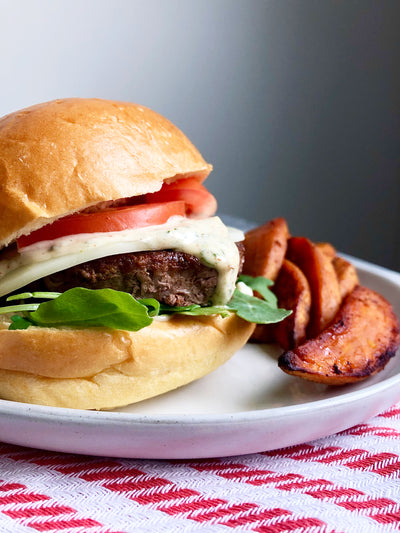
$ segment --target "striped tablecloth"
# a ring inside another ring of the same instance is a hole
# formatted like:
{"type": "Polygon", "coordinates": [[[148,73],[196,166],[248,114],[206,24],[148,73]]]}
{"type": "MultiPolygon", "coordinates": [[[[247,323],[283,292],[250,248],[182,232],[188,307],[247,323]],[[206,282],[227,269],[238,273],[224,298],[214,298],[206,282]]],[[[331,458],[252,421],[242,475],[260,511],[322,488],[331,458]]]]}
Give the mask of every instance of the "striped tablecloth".
{"type": "Polygon", "coordinates": [[[330,532],[382,532],[400,530],[400,403],[368,422],[327,438],[286,449],[244,456],[191,461],[154,461],[81,456],[47,452],[5,444],[0,445],[0,532],[60,531],[94,533],[138,532],[249,531],[274,533],[289,532],[325,533],[330,532]]]}

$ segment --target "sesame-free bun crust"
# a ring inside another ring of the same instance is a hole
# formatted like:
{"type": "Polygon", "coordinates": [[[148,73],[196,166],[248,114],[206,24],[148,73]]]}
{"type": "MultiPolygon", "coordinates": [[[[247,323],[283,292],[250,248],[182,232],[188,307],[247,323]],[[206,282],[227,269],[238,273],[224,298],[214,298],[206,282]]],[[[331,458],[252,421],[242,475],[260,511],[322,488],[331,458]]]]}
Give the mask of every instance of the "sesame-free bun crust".
{"type": "Polygon", "coordinates": [[[136,104],[96,99],[71,98],[57,100],[33,106],[0,118],[0,247],[8,244],[22,234],[26,234],[58,218],[100,202],[139,195],[160,189],[164,181],[187,176],[194,176],[201,180],[205,179],[212,168],[182,132],[166,119],[148,108],[136,104]]]}
{"type": "Polygon", "coordinates": [[[61,407],[84,409],[107,409],[134,403],[167,392],[201,377],[220,366],[245,344],[253,331],[254,325],[232,314],[225,318],[217,316],[204,317],[175,316],[167,320],[154,321],[151,325],[137,332],[91,328],[87,329],[64,329],[31,327],[25,330],[7,330],[8,322],[3,322],[0,331],[0,397],[7,400],[61,407]]]}

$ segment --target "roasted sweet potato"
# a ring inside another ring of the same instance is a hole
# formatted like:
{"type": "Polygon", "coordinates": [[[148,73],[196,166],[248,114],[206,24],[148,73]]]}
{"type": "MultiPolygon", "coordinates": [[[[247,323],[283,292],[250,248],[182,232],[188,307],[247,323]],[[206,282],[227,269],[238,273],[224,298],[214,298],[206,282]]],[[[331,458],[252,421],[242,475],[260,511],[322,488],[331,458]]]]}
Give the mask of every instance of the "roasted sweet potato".
{"type": "Polygon", "coordinates": [[[399,322],[390,304],[380,295],[374,291],[365,287],[357,286],[346,298],[333,323],[315,338],[307,341],[292,351],[287,351],[279,357],[279,365],[281,369],[290,374],[302,377],[306,379],[331,385],[340,385],[359,381],[383,369],[390,358],[394,356],[400,343],[400,335],[399,322]]]}
{"type": "Polygon", "coordinates": [[[310,318],[311,296],[310,288],[307,280],[299,268],[290,261],[285,259],[283,263],[274,286],[273,290],[278,299],[278,306],[285,309],[292,310],[292,314],[281,322],[276,324],[262,325],[257,326],[253,335],[252,339],[259,342],[276,342],[285,350],[292,349],[305,340],[306,336],[306,329],[310,318]]]}
{"type": "Polygon", "coordinates": [[[278,300],[279,307],[293,311],[292,314],[281,322],[276,324],[275,340],[283,349],[288,350],[295,347],[305,340],[306,336],[306,330],[310,320],[311,298],[311,292],[309,284],[303,272],[293,263],[285,259],[277,279],[275,290],[278,300]]]}
{"type": "Polygon", "coordinates": [[[340,292],[342,300],[359,284],[359,279],[355,267],[350,262],[339,256],[336,256],[332,261],[333,266],[336,273],[339,285],[340,292]]]}
{"type": "Polygon", "coordinates": [[[275,280],[282,265],[285,256],[289,234],[287,223],[284,218],[276,218],[259,227],[254,228],[246,233],[244,242],[245,248],[245,259],[242,273],[253,276],[262,276],[270,279],[275,280]]]}
{"type": "Polygon", "coordinates": [[[333,245],[328,242],[318,242],[314,244],[316,245],[316,247],[328,257],[332,260],[336,257],[336,250],[333,245]]]}
{"type": "Polygon", "coordinates": [[[331,260],[338,279],[339,287],[342,301],[359,283],[358,276],[355,267],[350,262],[339,256],[337,256],[335,248],[329,242],[319,242],[314,244],[321,252],[331,260]]]}
{"type": "Polygon", "coordinates": [[[318,249],[318,247],[305,237],[293,237],[288,240],[287,258],[299,267],[307,278],[311,291],[311,311],[309,324],[307,328],[307,337],[310,338],[314,337],[328,325],[334,318],[340,306],[341,300],[339,286],[336,274],[331,261],[328,256],[318,249]]]}

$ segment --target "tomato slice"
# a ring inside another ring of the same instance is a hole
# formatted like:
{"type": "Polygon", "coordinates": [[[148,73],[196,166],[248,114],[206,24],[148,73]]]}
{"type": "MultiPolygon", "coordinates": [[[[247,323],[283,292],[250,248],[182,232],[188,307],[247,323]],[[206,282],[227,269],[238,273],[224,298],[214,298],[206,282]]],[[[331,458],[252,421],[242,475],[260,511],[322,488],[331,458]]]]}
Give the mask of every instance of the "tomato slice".
{"type": "Polygon", "coordinates": [[[185,216],[186,209],[184,201],[173,201],[160,203],[144,204],[112,208],[92,213],[82,213],[70,215],[57,220],[27,235],[22,236],[17,239],[17,245],[19,249],[26,247],[40,241],[51,240],[70,235],[86,233],[117,231],[161,224],[165,223],[172,216],[185,216]]]}
{"type": "Polygon", "coordinates": [[[214,215],[217,209],[217,202],[214,196],[195,178],[186,178],[170,183],[165,183],[159,191],[152,193],[146,195],[146,202],[150,203],[157,202],[184,201],[186,205],[186,215],[193,218],[205,218],[214,215]]]}

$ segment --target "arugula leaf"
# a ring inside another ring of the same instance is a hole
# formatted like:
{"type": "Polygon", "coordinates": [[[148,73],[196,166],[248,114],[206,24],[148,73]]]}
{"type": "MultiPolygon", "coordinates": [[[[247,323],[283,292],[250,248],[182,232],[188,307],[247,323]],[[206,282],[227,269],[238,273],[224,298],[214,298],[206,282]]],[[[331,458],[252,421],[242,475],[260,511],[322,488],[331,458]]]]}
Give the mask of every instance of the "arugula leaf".
{"type": "Polygon", "coordinates": [[[273,285],[273,281],[267,278],[259,276],[258,277],[254,277],[247,275],[241,275],[237,281],[242,282],[249,287],[254,291],[258,292],[272,307],[277,307],[277,298],[275,294],[268,288],[273,285]]]}
{"type": "Polygon", "coordinates": [[[29,313],[25,318],[35,325],[47,327],[67,326],[82,327],[106,327],[131,331],[136,331],[151,324],[153,319],[149,314],[147,307],[127,293],[110,289],[104,289],[92,290],[78,287],[69,290],[61,294],[58,298],[41,303],[37,310],[29,313]]]}
{"type": "Polygon", "coordinates": [[[38,308],[40,304],[38,303],[35,304],[33,303],[29,304],[19,304],[1,307],[0,308],[0,314],[3,314],[15,312],[34,311],[38,308]]]}
{"type": "Polygon", "coordinates": [[[271,280],[261,277],[240,276],[239,280],[263,297],[259,298],[246,294],[236,288],[233,297],[225,306],[208,306],[192,305],[184,307],[175,307],[162,304],[153,298],[138,300],[127,293],[110,289],[100,289],[92,290],[79,287],[71,289],[63,293],[45,292],[22,293],[9,297],[7,301],[35,298],[49,300],[41,303],[25,303],[0,307],[0,313],[21,312],[22,316],[18,315],[12,317],[9,329],[25,329],[32,325],[46,327],[70,326],[75,327],[106,327],[131,331],[137,331],[151,324],[155,316],[166,314],[182,314],[192,316],[199,316],[218,315],[225,317],[234,312],[246,321],[262,324],[279,322],[292,313],[283,309],[278,309],[276,296],[268,289],[272,284],[271,280]]]}
{"type": "Polygon", "coordinates": [[[8,329],[10,330],[14,330],[25,329],[29,328],[32,324],[30,321],[18,315],[15,315],[11,317],[11,324],[8,329]]]}
{"type": "Polygon", "coordinates": [[[137,301],[148,308],[148,313],[150,317],[152,317],[157,316],[160,312],[160,302],[153,298],[149,298],[145,299],[141,299],[137,301]]]}
{"type": "Polygon", "coordinates": [[[234,295],[227,305],[228,308],[236,312],[238,316],[249,322],[253,322],[259,324],[267,324],[279,322],[291,314],[292,312],[272,306],[265,300],[252,296],[243,293],[237,289],[235,289],[234,295]]]}
{"type": "Polygon", "coordinates": [[[12,296],[7,297],[6,301],[23,300],[31,298],[52,299],[54,299],[60,296],[62,294],[59,292],[49,292],[45,291],[47,292],[28,292],[11,295],[12,296]]]}
{"type": "Polygon", "coordinates": [[[169,306],[165,304],[161,304],[160,309],[160,314],[182,314],[192,316],[204,316],[216,314],[220,315],[223,317],[227,317],[230,313],[229,309],[225,306],[207,306],[203,307],[199,305],[195,304],[189,306],[183,307],[173,306],[169,306]]]}
{"type": "Polygon", "coordinates": [[[277,297],[268,289],[274,283],[267,278],[261,277],[253,277],[246,275],[241,275],[238,280],[259,293],[263,299],[248,295],[236,289],[232,298],[225,306],[212,306],[202,307],[195,305],[184,307],[175,307],[167,306],[162,304],[160,308],[160,313],[166,313],[183,314],[195,316],[218,314],[224,317],[229,315],[230,312],[234,312],[247,321],[262,324],[276,323],[281,321],[293,312],[277,308],[277,297]]]}

